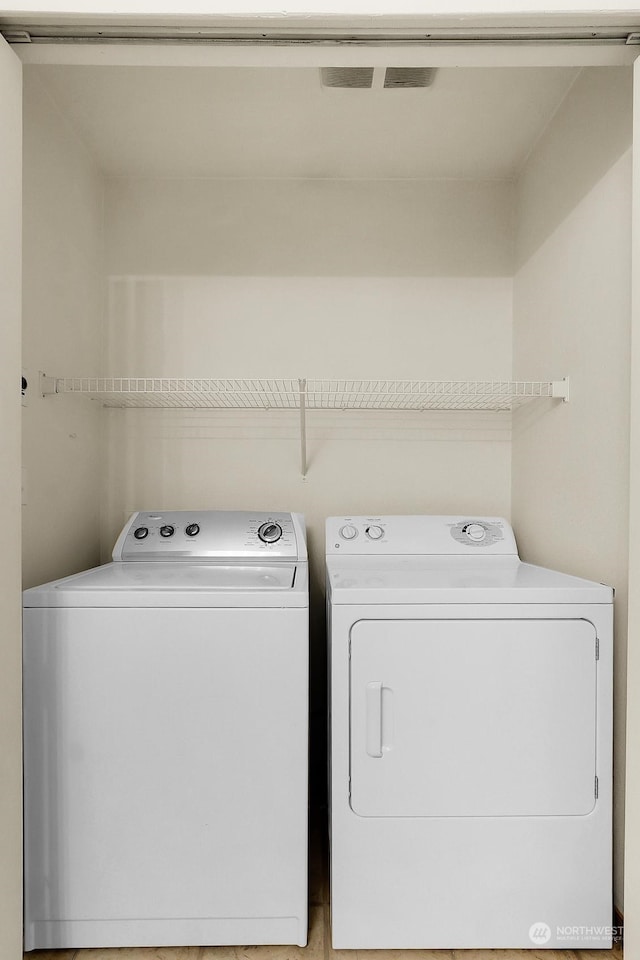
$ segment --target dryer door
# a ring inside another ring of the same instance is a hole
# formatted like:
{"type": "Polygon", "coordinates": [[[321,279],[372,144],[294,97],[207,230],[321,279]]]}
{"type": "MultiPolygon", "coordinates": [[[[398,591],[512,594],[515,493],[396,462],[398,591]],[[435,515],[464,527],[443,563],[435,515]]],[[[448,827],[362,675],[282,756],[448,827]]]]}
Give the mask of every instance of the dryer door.
{"type": "Polygon", "coordinates": [[[562,816],[588,814],[595,805],[596,745],[596,633],[593,624],[584,620],[484,620],[364,621],[357,622],[351,630],[351,800],[353,812],[366,817],[479,816],[562,816]]]}

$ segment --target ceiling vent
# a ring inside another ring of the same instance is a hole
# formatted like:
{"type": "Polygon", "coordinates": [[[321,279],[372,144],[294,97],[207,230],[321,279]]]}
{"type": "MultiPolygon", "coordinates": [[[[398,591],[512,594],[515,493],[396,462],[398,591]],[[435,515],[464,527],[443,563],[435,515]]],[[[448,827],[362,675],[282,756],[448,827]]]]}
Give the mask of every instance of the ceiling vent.
{"type": "Polygon", "coordinates": [[[374,68],[358,67],[332,67],[328,68],[322,68],[321,73],[323,86],[327,87],[356,89],[371,88],[373,83],[374,68]]]}
{"type": "Polygon", "coordinates": [[[385,69],[362,67],[329,67],[321,69],[321,78],[323,87],[349,89],[369,89],[373,88],[398,89],[428,88],[433,82],[436,68],[410,67],[389,67],[385,69]]]}
{"type": "Polygon", "coordinates": [[[434,80],[435,68],[418,68],[390,67],[385,70],[384,88],[422,88],[430,86],[434,80]]]}

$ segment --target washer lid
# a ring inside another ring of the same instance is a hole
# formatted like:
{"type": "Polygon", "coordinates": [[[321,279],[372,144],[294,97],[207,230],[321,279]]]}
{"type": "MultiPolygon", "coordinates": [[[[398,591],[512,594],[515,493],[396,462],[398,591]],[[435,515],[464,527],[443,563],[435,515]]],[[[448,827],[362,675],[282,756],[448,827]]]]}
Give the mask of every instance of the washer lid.
{"type": "Polygon", "coordinates": [[[306,606],[308,602],[307,563],[235,564],[223,563],[113,562],[84,572],[24,591],[24,607],[159,607],[215,607],[306,606]]]}
{"type": "Polygon", "coordinates": [[[517,557],[470,558],[466,557],[368,557],[328,556],[327,561],[327,584],[332,604],[484,603],[611,603],[613,599],[612,587],[521,562],[517,557]]]}

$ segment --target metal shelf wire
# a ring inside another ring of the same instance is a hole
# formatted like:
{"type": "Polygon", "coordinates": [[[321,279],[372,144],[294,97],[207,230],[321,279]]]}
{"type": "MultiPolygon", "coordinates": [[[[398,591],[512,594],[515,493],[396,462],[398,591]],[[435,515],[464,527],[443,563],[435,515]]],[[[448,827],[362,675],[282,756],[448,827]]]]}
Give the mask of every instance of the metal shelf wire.
{"type": "Polygon", "coordinates": [[[80,394],[88,396],[108,407],[223,408],[256,409],[299,409],[302,402],[308,409],[439,410],[511,410],[534,399],[545,398],[567,398],[567,381],[427,381],[405,380],[259,379],[116,378],[57,378],[42,376],[42,394],[80,394]]]}
{"type": "Polygon", "coordinates": [[[137,378],[58,378],[40,374],[41,396],[65,394],[85,395],[110,408],[177,408],[299,410],[302,467],[303,477],[306,472],[306,410],[485,411],[511,411],[535,399],[568,399],[569,378],[553,381],[433,381],[409,380],[265,379],[137,378]]]}
{"type": "Polygon", "coordinates": [[[308,380],[306,386],[306,401],[308,409],[443,410],[512,410],[526,402],[538,398],[566,397],[566,382],[514,381],[424,381],[402,380],[308,380]]]}

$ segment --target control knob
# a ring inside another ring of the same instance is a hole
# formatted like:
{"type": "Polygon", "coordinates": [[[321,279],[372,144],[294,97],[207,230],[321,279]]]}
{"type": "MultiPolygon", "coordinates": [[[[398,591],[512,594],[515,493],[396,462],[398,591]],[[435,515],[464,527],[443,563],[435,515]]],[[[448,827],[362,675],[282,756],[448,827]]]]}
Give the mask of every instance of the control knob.
{"type": "Polygon", "coordinates": [[[143,526],[136,528],[134,532],[134,536],[137,540],[141,540],[145,539],[148,535],[149,531],[147,527],[143,526]]]}
{"type": "Polygon", "coordinates": [[[187,536],[192,537],[196,536],[200,531],[200,527],[198,523],[191,523],[186,527],[185,531],[187,536]]]}
{"type": "Polygon", "coordinates": [[[164,538],[168,538],[174,535],[175,529],[172,525],[163,525],[160,529],[160,535],[164,538]]]}
{"type": "Polygon", "coordinates": [[[354,525],[350,524],[346,524],[340,528],[339,532],[341,537],[346,540],[352,540],[356,538],[358,533],[357,529],[354,525]]]}
{"type": "Polygon", "coordinates": [[[366,528],[366,533],[369,538],[373,540],[378,540],[382,538],[384,534],[383,528],[378,525],[371,525],[366,528]]]}
{"type": "Polygon", "coordinates": [[[468,538],[474,542],[480,542],[486,538],[486,528],[478,523],[470,523],[465,526],[464,531],[468,538]]]}
{"type": "Polygon", "coordinates": [[[266,543],[276,543],[282,536],[282,528],[277,522],[268,522],[261,525],[258,530],[258,535],[261,540],[266,543]]]}

